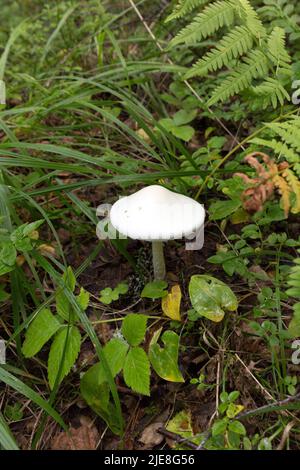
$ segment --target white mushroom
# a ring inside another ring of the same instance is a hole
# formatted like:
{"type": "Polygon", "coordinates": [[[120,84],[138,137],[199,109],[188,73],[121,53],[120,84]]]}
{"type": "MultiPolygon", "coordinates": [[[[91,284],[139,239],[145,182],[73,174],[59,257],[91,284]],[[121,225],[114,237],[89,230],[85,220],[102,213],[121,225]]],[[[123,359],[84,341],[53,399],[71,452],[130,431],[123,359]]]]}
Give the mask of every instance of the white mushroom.
{"type": "Polygon", "coordinates": [[[153,185],[144,188],[129,196],[120,199],[111,207],[110,217],[111,223],[115,229],[119,231],[122,235],[138,240],[152,241],[152,245],[154,276],[155,280],[164,279],[166,273],[163,250],[163,241],[178,239],[185,237],[189,238],[197,233],[204,223],[205,213],[204,209],[201,204],[190,198],[173,192],[161,186],[153,185]]]}

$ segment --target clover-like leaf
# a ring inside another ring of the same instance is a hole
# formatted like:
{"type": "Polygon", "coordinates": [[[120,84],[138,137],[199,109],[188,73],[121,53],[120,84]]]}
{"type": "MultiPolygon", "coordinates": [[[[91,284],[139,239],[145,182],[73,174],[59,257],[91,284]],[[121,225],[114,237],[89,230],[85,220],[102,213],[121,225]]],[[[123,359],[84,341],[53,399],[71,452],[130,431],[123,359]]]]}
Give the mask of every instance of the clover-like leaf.
{"type": "Polygon", "coordinates": [[[231,289],[223,282],[213,277],[205,275],[195,275],[191,277],[189,285],[189,293],[192,305],[199,317],[205,317],[215,322],[219,322],[224,318],[225,310],[233,311],[237,310],[238,304],[237,298],[231,289]]]}

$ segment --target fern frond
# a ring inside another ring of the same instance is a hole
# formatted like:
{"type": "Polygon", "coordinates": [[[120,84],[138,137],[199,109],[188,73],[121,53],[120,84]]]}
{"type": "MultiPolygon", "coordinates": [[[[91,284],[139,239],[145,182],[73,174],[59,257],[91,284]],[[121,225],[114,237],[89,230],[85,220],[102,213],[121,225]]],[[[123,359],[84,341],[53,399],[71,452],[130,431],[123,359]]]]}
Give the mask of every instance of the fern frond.
{"type": "Polygon", "coordinates": [[[279,102],[282,107],[286,98],[290,102],[290,96],[283,86],[279,80],[268,77],[264,82],[257,86],[253,88],[254,94],[262,98],[262,102],[261,104],[263,109],[266,109],[271,103],[275,110],[279,102]]]}
{"type": "Polygon", "coordinates": [[[282,140],[293,148],[300,152],[300,127],[297,127],[298,121],[289,121],[282,123],[270,123],[266,126],[276,134],[281,137],[282,140]]]}
{"type": "Polygon", "coordinates": [[[186,78],[204,75],[211,71],[215,71],[225,66],[229,65],[230,61],[235,58],[241,56],[251,49],[253,45],[253,37],[251,32],[244,26],[236,26],[234,30],[222,38],[216,47],[216,48],[209,52],[194,64],[191,71],[186,74],[186,78]]]}
{"type": "Polygon", "coordinates": [[[175,19],[182,18],[196,8],[205,4],[209,0],[179,0],[172,13],[167,17],[165,21],[166,23],[175,19]]]}
{"type": "Polygon", "coordinates": [[[260,146],[272,149],[276,154],[280,156],[284,156],[287,161],[292,164],[300,162],[299,161],[299,156],[290,148],[283,142],[278,141],[274,139],[270,140],[263,139],[259,138],[254,138],[250,140],[250,142],[260,146]]]}
{"type": "Polygon", "coordinates": [[[226,0],[219,0],[205,7],[203,12],[199,13],[191,24],[181,30],[175,38],[171,41],[170,46],[172,47],[181,43],[194,44],[204,38],[214,33],[224,26],[231,26],[234,21],[235,8],[233,2],[226,0]]]}
{"type": "Polygon", "coordinates": [[[291,73],[291,69],[290,65],[291,59],[285,47],[285,32],[282,28],[276,27],[271,33],[267,43],[268,51],[268,55],[270,59],[277,68],[286,73],[289,74],[291,73]]]}
{"type": "Polygon", "coordinates": [[[256,38],[260,39],[266,36],[266,30],[258,16],[258,15],[248,0],[236,0],[236,6],[237,10],[241,18],[245,23],[248,28],[256,38]]]}
{"type": "Polygon", "coordinates": [[[219,101],[224,101],[234,95],[239,93],[247,88],[251,85],[253,79],[266,75],[268,71],[267,59],[263,52],[259,50],[254,50],[247,55],[244,59],[244,62],[240,63],[237,67],[217,88],[208,102],[208,107],[219,101]]]}

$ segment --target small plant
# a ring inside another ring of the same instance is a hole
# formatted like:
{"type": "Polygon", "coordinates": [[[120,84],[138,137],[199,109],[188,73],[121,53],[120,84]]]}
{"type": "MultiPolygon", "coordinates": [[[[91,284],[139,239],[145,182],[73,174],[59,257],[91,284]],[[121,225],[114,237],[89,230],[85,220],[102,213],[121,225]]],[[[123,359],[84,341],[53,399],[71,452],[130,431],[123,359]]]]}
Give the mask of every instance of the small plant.
{"type": "MultiPolygon", "coordinates": [[[[81,344],[81,336],[79,328],[78,319],[66,294],[62,288],[58,288],[56,292],[56,315],[53,315],[49,308],[42,308],[31,322],[25,335],[25,340],[22,347],[22,352],[26,358],[30,358],[36,355],[49,340],[53,338],[48,358],[48,377],[50,388],[52,389],[60,384],[66,375],[68,375],[78,356],[81,344]]],[[[76,279],[70,266],[63,275],[63,280],[66,288],[72,293],[74,292],[76,279]]],[[[83,310],[87,309],[89,302],[89,294],[82,287],[80,293],[74,298],[83,310]]]]}
{"type": "Polygon", "coordinates": [[[239,391],[234,391],[230,393],[222,392],[220,395],[221,402],[218,409],[220,416],[214,423],[212,427],[212,436],[207,445],[208,448],[218,448],[239,449],[246,435],[246,430],[243,424],[235,417],[243,410],[243,406],[235,403],[239,396],[239,391]]]}
{"type": "Polygon", "coordinates": [[[100,291],[100,299],[99,297],[100,302],[104,303],[104,304],[108,305],[114,301],[120,300],[119,299],[120,295],[125,295],[128,291],[129,287],[128,284],[124,283],[120,283],[114,288],[113,289],[109,287],[104,289],[100,291]]]}
{"type": "MultiPolygon", "coordinates": [[[[184,380],[178,368],[177,361],[178,361],[179,339],[178,335],[172,331],[165,331],[161,338],[165,348],[160,347],[158,342],[161,330],[155,333],[151,340],[148,355],[141,346],[145,339],[147,324],[147,316],[140,314],[129,314],[123,319],[120,331],[116,332],[114,337],[105,345],[103,352],[112,374],[115,378],[121,371],[126,385],[136,392],[150,397],[150,363],[158,375],[165,380],[176,382],[183,382],[184,380]]],[[[90,407],[105,420],[115,433],[119,432],[115,425],[113,410],[110,403],[109,389],[106,380],[105,369],[101,361],[90,368],[83,376],[81,380],[81,391],[82,395],[90,407]]]]}
{"type": "Polygon", "coordinates": [[[39,236],[37,229],[44,223],[44,220],[39,220],[32,223],[25,223],[10,233],[6,230],[1,230],[0,235],[0,276],[9,272],[13,271],[16,265],[17,261],[18,252],[22,254],[27,253],[33,250],[37,243],[37,240],[39,236]]]}
{"type": "Polygon", "coordinates": [[[206,384],[205,381],[205,374],[201,373],[198,378],[193,378],[190,380],[190,384],[195,385],[197,385],[197,390],[200,391],[208,390],[214,388],[214,386],[206,384]]]}

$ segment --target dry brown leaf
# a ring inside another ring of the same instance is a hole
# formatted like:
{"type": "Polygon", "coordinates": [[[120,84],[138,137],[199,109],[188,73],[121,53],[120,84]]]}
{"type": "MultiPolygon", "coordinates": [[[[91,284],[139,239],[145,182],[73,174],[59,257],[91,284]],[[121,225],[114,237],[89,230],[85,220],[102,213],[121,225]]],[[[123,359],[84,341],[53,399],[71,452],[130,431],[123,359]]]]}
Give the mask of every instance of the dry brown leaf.
{"type": "MultiPolygon", "coordinates": [[[[295,192],[298,187],[294,181],[298,181],[296,177],[293,178],[293,173],[288,170],[288,162],[281,162],[280,164],[276,164],[268,155],[261,152],[253,152],[253,153],[245,157],[244,161],[257,171],[257,177],[251,178],[242,173],[236,173],[235,176],[239,176],[249,187],[244,190],[242,194],[243,207],[247,212],[252,213],[262,211],[264,203],[272,197],[276,188],[281,196],[282,206],[286,216],[287,216],[290,210],[290,195],[292,191],[295,192]],[[258,161],[258,156],[262,157],[265,166],[258,161]]],[[[294,210],[298,211],[297,205],[294,210]]]]}
{"type": "Polygon", "coordinates": [[[54,437],[51,443],[51,450],[95,450],[98,444],[100,436],[95,426],[82,425],[78,428],[69,427],[69,433],[65,432],[61,432],[54,437]]]}
{"type": "Polygon", "coordinates": [[[157,432],[158,429],[163,427],[165,423],[159,422],[155,422],[146,427],[141,434],[139,440],[145,447],[150,449],[154,446],[158,445],[162,442],[164,438],[163,435],[157,432]]]}

